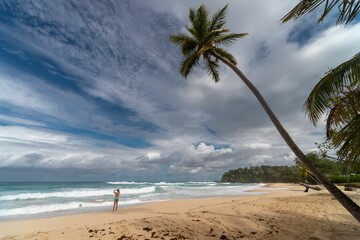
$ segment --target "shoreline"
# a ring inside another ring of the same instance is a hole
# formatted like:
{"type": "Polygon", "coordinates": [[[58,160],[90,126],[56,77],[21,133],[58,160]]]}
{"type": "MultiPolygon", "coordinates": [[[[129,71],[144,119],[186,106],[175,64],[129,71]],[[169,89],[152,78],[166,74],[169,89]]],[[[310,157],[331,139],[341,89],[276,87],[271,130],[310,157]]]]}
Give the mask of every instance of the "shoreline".
{"type": "MultiPolygon", "coordinates": [[[[25,221],[46,219],[79,215],[86,215],[94,213],[94,214],[99,213],[107,213],[111,211],[112,205],[108,206],[90,209],[80,210],[67,210],[62,213],[56,213],[52,212],[29,215],[17,215],[12,217],[6,218],[0,218],[0,226],[2,222],[8,222],[25,221]]],[[[248,190],[243,192],[243,194],[224,196],[221,195],[217,196],[210,196],[191,198],[183,198],[173,199],[159,200],[131,205],[119,205],[118,211],[125,210],[129,208],[135,208],[140,207],[146,205],[153,204],[176,201],[196,200],[199,201],[205,199],[240,198],[250,196],[257,196],[269,194],[270,193],[266,192],[271,184],[266,184],[262,187],[266,188],[264,189],[248,190]],[[244,194],[245,193],[250,193],[248,194],[244,194]]],[[[276,186],[271,190],[284,190],[276,186]]],[[[0,235],[1,238],[1,232],[0,235]]]]}
{"type": "MultiPolygon", "coordinates": [[[[360,225],[337,201],[333,200],[331,195],[325,190],[318,192],[312,191],[308,193],[303,192],[304,188],[296,184],[269,184],[266,190],[267,194],[173,200],[149,203],[121,208],[116,212],[94,212],[52,217],[21,220],[0,221],[0,239],[4,240],[17,239],[87,239],[91,238],[98,239],[144,239],[156,236],[160,239],[219,239],[223,235],[229,239],[237,238],[254,239],[304,239],[302,234],[309,234],[317,239],[357,239],[360,235],[360,225]],[[331,238],[322,238],[326,236],[331,238]]],[[[355,192],[350,195],[356,202],[360,204],[360,192],[355,192]]]]}
{"type": "MultiPolygon", "coordinates": [[[[48,211],[43,211],[43,209],[35,210],[40,212],[28,213],[33,209],[21,209],[22,205],[14,210],[21,213],[16,215],[12,213],[10,215],[0,216],[0,222],[8,221],[25,220],[47,218],[71,215],[83,214],[87,213],[106,212],[110,208],[112,208],[113,202],[112,189],[107,196],[100,196],[101,203],[106,201],[106,205],[98,206],[86,206],[87,203],[94,203],[98,200],[86,202],[82,203],[80,199],[76,206],[72,205],[70,209],[63,209],[55,210],[52,208],[59,208],[59,205],[64,205],[64,202],[53,202],[43,203],[44,207],[48,207],[48,211]]],[[[227,194],[226,193],[216,194],[206,194],[206,193],[202,196],[194,196],[190,194],[179,196],[175,196],[168,198],[164,198],[160,197],[158,198],[148,199],[147,201],[141,200],[135,203],[129,203],[129,197],[121,198],[119,202],[119,208],[124,208],[138,206],[155,202],[159,202],[184,199],[205,198],[220,197],[250,195],[256,195],[256,192],[265,192],[260,189],[266,189],[266,184],[262,183],[251,183],[245,184],[238,185],[240,192],[227,194]],[[247,184],[251,186],[250,190],[242,190],[241,187],[247,187],[247,184]],[[260,191],[251,191],[253,190],[258,190],[260,191]]],[[[162,182],[164,183],[156,183],[152,186],[141,186],[140,189],[146,188],[153,187],[155,192],[157,187],[161,188],[164,184],[165,188],[169,183],[162,182]]],[[[135,199],[130,199],[130,202],[138,199],[135,195],[135,199]]],[[[35,205],[30,207],[38,207],[35,205]]],[[[226,188],[227,185],[222,185],[226,188]]],[[[229,183],[230,186],[233,183],[229,183]]],[[[94,198],[92,195],[90,198],[94,198]]]]}

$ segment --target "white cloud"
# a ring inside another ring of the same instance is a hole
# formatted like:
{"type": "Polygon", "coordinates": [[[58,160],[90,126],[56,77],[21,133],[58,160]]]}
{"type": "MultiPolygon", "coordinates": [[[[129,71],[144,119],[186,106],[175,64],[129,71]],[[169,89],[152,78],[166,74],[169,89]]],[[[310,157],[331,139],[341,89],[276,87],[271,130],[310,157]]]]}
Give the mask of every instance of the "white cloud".
{"type": "Polygon", "coordinates": [[[355,55],[358,51],[358,49],[349,47],[350,46],[357,46],[360,40],[360,24],[356,24],[346,27],[338,26],[334,26],[327,29],[321,33],[317,35],[315,39],[301,49],[301,57],[304,58],[304,61],[311,61],[322,60],[319,64],[314,66],[321,67],[328,65],[327,67],[335,67],[333,66],[349,59],[349,56],[355,55]]]}
{"type": "Polygon", "coordinates": [[[161,157],[161,153],[157,152],[148,152],[146,155],[146,157],[150,160],[159,159],[161,157]]]}
{"type": "Polygon", "coordinates": [[[3,121],[18,124],[22,124],[34,126],[47,126],[43,123],[41,123],[39,122],[33,121],[26,119],[14,117],[12,117],[0,114],[0,120],[3,121]]]}
{"type": "Polygon", "coordinates": [[[267,143],[254,143],[250,144],[246,144],[243,146],[251,148],[252,149],[267,149],[271,148],[271,144],[267,143]]]}
{"type": "Polygon", "coordinates": [[[23,106],[32,109],[40,111],[53,111],[53,106],[49,104],[46,100],[42,95],[38,94],[30,87],[30,83],[25,83],[13,77],[8,76],[3,74],[4,75],[0,75],[0,90],[2,93],[0,96],[0,101],[18,106],[23,106]]]}
{"type": "Polygon", "coordinates": [[[232,152],[232,149],[230,148],[225,148],[215,149],[215,146],[211,145],[206,145],[205,143],[201,143],[196,147],[195,152],[200,155],[208,155],[212,153],[216,153],[220,155],[223,154],[232,152]]]}
{"type": "Polygon", "coordinates": [[[0,126],[0,140],[6,140],[11,141],[13,140],[17,142],[33,142],[34,144],[39,143],[43,143],[56,144],[65,143],[69,141],[69,137],[62,134],[56,134],[49,132],[45,132],[31,129],[23,127],[5,126],[0,126]]]}
{"type": "Polygon", "coordinates": [[[198,154],[207,154],[211,153],[215,151],[215,147],[213,145],[209,145],[209,146],[204,143],[200,143],[197,147],[196,150],[198,154]]]}

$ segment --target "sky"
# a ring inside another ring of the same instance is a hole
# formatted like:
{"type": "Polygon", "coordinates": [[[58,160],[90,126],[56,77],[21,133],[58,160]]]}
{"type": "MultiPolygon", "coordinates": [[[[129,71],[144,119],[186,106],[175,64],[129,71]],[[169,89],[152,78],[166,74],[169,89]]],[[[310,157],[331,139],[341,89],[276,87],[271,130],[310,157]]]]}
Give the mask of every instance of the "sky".
{"type": "MultiPolygon", "coordinates": [[[[194,70],[186,80],[178,73],[182,57],[179,49],[169,41],[169,35],[184,32],[188,19],[188,8],[198,8],[204,1],[133,0],[65,1],[36,0],[31,1],[1,0],[0,5],[0,181],[218,181],[224,172],[235,168],[262,165],[293,165],[295,157],[280,136],[255,98],[237,76],[225,66],[220,67],[220,82],[214,83],[202,68],[194,70]]],[[[229,3],[227,27],[233,32],[250,34],[227,48],[238,60],[238,66],[258,88],[299,147],[306,153],[315,149],[315,142],[324,141],[324,122],[320,121],[315,127],[308,120],[302,107],[312,88],[325,72],[355,55],[360,38],[360,22],[347,26],[336,26],[334,17],[330,16],[322,25],[316,25],[317,11],[295,22],[280,24],[279,20],[295,5],[291,0],[214,1],[206,1],[206,6],[214,12],[229,3]]]]}

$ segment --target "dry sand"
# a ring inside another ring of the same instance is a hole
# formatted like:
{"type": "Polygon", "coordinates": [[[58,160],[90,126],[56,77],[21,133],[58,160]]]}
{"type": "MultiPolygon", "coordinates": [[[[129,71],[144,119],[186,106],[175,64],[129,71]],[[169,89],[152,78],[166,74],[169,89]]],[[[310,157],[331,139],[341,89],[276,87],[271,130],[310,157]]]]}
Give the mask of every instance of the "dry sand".
{"type": "MultiPolygon", "coordinates": [[[[116,212],[91,213],[49,218],[15,221],[8,221],[0,222],[0,239],[4,240],[23,239],[35,239],[39,240],[48,239],[115,239],[119,240],[134,239],[164,239],[168,240],[193,239],[296,239],[316,240],[323,239],[355,240],[360,239],[360,224],[325,190],[318,192],[310,190],[307,194],[303,192],[304,188],[298,185],[280,184],[273,184],[268,189],[268,194],[255,196],[248,196],[179,200],[160,202],[120,209],[116,212]],[[276,188],[289,188],[286,190],[276,190],[276,188]]],[[[360,205],[360,191],[346,193],[360,205]]]]}

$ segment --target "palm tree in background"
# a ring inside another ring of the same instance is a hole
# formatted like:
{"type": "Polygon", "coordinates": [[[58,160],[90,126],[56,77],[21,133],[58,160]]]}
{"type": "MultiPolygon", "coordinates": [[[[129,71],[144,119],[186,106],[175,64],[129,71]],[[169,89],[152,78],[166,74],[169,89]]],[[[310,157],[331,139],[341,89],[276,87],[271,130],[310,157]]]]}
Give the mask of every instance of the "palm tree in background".
{"type": "Polygon", "coordinates": [[[171,35],[169,39],[180,47],[184,56],[181,66],[180,72],[186,78],[194,67],[204,65],[207,72],[216,82],[220,80],[218,68],[220,61],[230,67],[240,78],[256,97],[287,144],[299,159],[311,172],[348,211],[360,222],[360,207],[334,185],[329,179],[316,169],[314,165],[303,153],[291,138],[271,109],[259,91],[252,83],[236,66],[236,58],[222,47],[234,42],[234,41],[247,35],[246,33],[229,33],[229,29],[225,28],[227,5],[223,8],[211,16],[205,6],[201,5],[197,10],[190,8],[189,13],[190,25],[186,27],[188,34],[171,35]]]}
{"type": "Polygon", "coordinates": [[[327,15],[332,11],[338,9],[338,14],[337,24],[347,24],[353,21],[357,15],[360,11],[360,0],[301,0],[294,8],[281,19],[283,23],[288,21],[292,19],[295,20],[313,11],[319,7],[319,6],[323,6],[323,13],[317,21],[318,23],[322,22],[327,15]]]}

